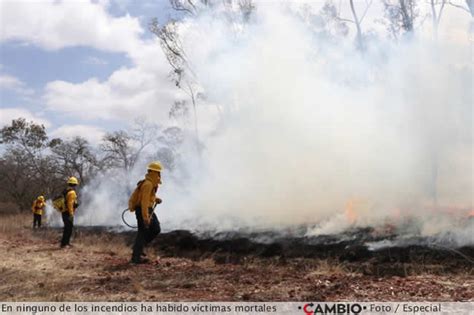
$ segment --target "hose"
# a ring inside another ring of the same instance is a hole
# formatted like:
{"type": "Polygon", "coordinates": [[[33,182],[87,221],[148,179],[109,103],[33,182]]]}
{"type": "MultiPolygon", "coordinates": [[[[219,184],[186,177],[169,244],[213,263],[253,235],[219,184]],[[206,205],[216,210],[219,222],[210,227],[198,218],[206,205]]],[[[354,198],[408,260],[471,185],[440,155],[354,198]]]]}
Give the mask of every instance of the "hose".
{"type": "Polygon", "coordinates": [[[135,229],[139,228],[137,226],[133,226],[127,223],[125,219],[125,213],[129,211],[128,207],[127,209],[126,209],[123,211],[121,216],[122,218],[123,223],[127,226],[131,228],[135,229]]]}
{"type": "MultiPolygon", "coordinates": [[[[133,226],[127,223],[125,219],[125,213],[130,210],[128,208],[124,210],[123,209],[122,215],[121,215],[123,223],[127,226],[134,229],[138,229],[138,226],[133,226]]],[[[155,208],[156,208],[157,204],[156,202],[153,207],[153,212],[155,208]]]]}

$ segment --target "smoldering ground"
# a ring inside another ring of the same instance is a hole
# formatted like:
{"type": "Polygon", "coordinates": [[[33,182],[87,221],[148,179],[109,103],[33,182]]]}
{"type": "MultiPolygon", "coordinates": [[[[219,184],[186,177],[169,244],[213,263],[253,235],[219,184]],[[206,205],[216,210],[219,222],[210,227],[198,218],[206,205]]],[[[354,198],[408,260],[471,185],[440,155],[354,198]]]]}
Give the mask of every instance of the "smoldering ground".
{"type": "MultiPolygon", "coordinates": [[[[158,193],[165,201],[157,210],[165,229],[181,228],[196,230],[277,229],[305,225],[308,235],[337,233],[354,226],[379,226],[389,224],[426,236],[452,234],[461,244],[472,244],[472,224],[466,224],[473,197],[472,67],[469,42],[466,38],[455,41],[441,37],[436,41],[420,36],[405,37],[394,43],[381,36],[370,38],[364,51],[357,50],[350,38],[329,41],[285,4],[273,3],[258,6],[249,22],[229,21],[225,15],[207,11],[180,21],[179,32],[193,75],[206,98],[197,106],[201,140],[206,148],[198,154],[187,146],[179,166],[180,175],[163,171],[163,184],[158,193]],[[407,223],[416,225],[416,229],[406,229],[407,223]]],[[[128,195],[144,172],[146,161],[141,161],[130,174],[115,174],[126,188],[120,188],[106,176],[101,176],[83,191],[85,201],[79,214],[78,222],[111,225],[120,224],[121,209],[126,208],[128,195]]]]}

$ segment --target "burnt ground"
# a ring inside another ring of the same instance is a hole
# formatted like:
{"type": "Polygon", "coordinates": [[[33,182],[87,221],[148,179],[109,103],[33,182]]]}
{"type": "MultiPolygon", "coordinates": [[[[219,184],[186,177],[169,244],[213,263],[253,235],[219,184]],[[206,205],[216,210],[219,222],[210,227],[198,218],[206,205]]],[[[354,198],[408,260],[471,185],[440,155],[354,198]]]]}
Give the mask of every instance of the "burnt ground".
{"type": "MultiPolygon", "coordinates": [[[[325,235],[314,237],[297,237],[283,236],[274,232],[247,233],[229,232],[196,235],[186,230],[177,230],[160,234],[151,245],[155,249],[160,252],[162,257],[177,257],[197,260],[211,259],[217,264],[232,264],[239,265],[252,258],[276,260],[281,264],[293,259],[311,259],[336,261],[356,271],[366,275],[385,276],[397,276],[404,277],[424,269],[436,274],[455,273],[464,272],[471,275],[474,271],[474,246],[455,247],[439,244],[424,238],[412,239],[404,242],[396,242],[398,235],[377,235],[372,227],[354,230],[338,235],[325,235]],[[366,244],[381,242],[388,239],[394,241],[392,245],[382,247],[374,250],[366,244]]],[[[82,233],[99,234],[104,233],[104,228],[83,228],[82,233]]],[[[130,246],[133,242],[135,233],[129,231],[121,233],[130,246]]]]}
{"type": "MultiPolygon", "coordinates": [[[[383,240],[369,228],[350,232],[345,235],[307,238],[283,236],[269,232],[253,234],[235,232],[196,236],[188,231],[174,231],[159,235],[148,250],[148,257],[153,258],[150,264],[135,266],[128,263],[135,232],[119,233],[102,228],[77,228],[72,249],[60,250],[57,246],[61,231],[56,229],[33,231],[26,225],[15,221],[0,228],[0,300],[7,301],[177,301],[401,301],[474,301],[473,247],[451,248],[432,244],[428,241],[416,240],[407,245],[370,250],[365,243],[383,240]]],[[[397,236],[383,236],[393,240],[397,236]]]]}

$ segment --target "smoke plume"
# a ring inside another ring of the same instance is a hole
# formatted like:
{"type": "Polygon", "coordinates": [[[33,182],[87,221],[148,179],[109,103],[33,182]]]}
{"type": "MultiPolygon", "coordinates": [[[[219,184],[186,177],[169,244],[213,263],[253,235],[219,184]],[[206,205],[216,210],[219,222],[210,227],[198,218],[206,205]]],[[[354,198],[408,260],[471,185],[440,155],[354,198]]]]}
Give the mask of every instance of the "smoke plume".
{"type": "MultiPolygon", "coordinates": [[[[163,184],[158,194],[165,201],[157,210],[164,230],[175,228],[200,230],[271,229],[306,226],[308,235],[337,233],[352,227],[393,225],[401,231],[408,221],[417,226],[416,233],[424,236],[443,235],[451,231],[462,244],[472,244],[472,225],[467,217],[473,208],[473,120],[472,69],[470,45],[467,40],[454,41],[440,37],[437,42],[420,35],[401,39],[395,43],[380,36],[370,37],[364,51],[357,50],[349,38],[330,41],[310,28],[304,19],[284,5],[271,4],[258,7],[248,23],[240,24],[214,12],[207,12],[182,21],[180,36],[190,64],[206,97],[198,106],[201,140],[205,147],[201,154],[184,154],[180,167],[186,170],[187,178],[163,171],[163,184]]],[[[118,225],[120,209],[126,207],[128,196],[126,190],[114,195],[114,186],[99,178],[83,191],[87,199],[82,220],[118,225]]],[[[146,161],[141,161],[133,172],[122,177],[130,191],[144,173],[146,161]]]]}

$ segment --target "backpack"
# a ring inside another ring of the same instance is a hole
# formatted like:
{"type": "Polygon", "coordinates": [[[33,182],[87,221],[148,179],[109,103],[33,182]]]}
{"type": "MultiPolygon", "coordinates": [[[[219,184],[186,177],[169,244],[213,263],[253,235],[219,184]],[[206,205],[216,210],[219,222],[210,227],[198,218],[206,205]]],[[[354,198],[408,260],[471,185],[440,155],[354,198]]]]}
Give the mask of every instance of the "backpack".
{"type": "Polygon", "coordinates": [[[74,190],[71,188],[65,188],[67,189],[63,190],[62,194],[55,197],[52,202],[53,202],[53,207],[58,211],[62,213],[62,212],[66,211],[66,197],[67,193],[71,190],[74,190]]]}
{"type": "Polygon", "coordinates": [[[134,212],[136,204],[137,204],[139,191],[141,186],[144,182],[146,180],[142,180],[138,182],[136,187],[129,199],[128,205],[131,212],[134,212]]]}

